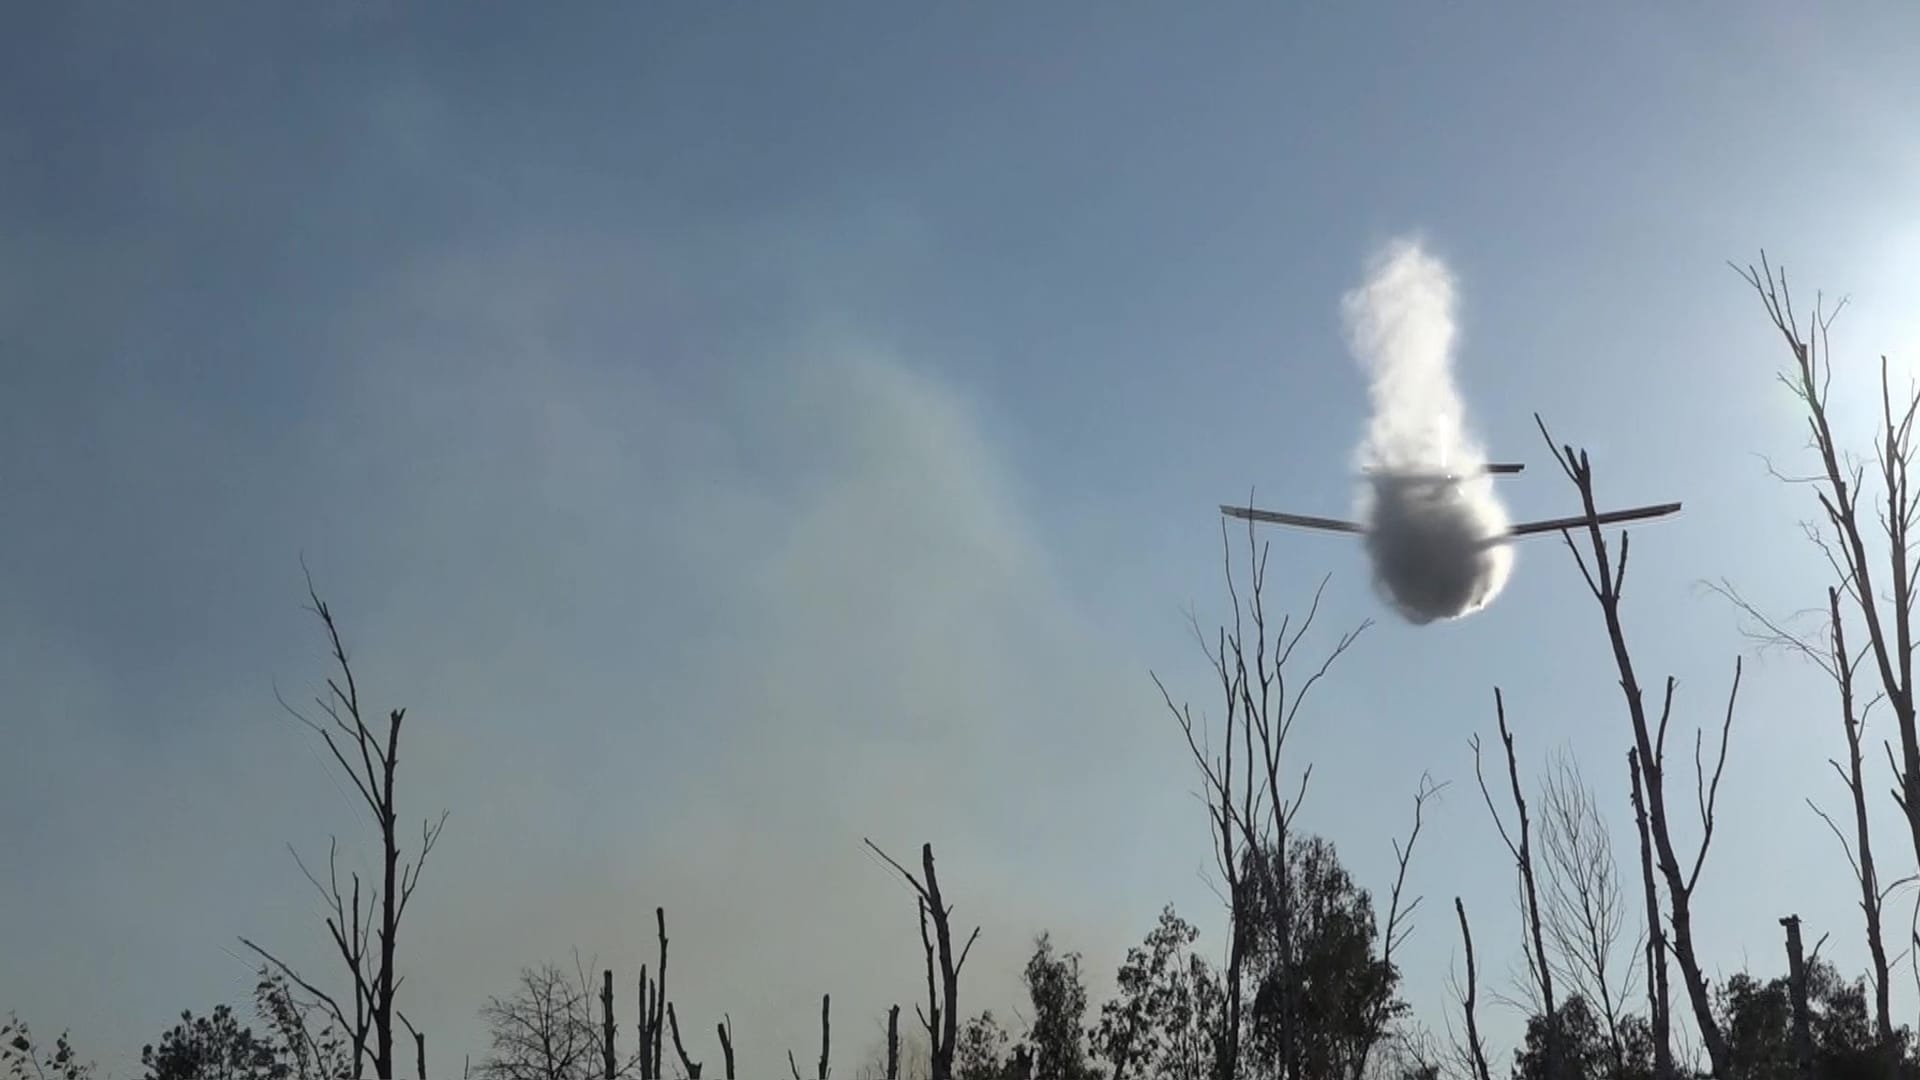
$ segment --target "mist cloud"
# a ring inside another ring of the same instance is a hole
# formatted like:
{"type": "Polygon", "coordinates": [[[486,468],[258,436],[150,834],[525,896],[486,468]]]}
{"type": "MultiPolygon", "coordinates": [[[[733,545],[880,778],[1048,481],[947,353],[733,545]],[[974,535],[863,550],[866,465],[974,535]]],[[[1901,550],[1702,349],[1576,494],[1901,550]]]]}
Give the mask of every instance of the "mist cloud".
{"type": "Polygon", "coordinates": [[[1489,544],[1510,522],[1489,477],[1474,470],[1486,464],[1485,452],[1468,433],[1464,405],[1453,377],[1455,287],[1450,270],[1415,241],[1402,238],[1391,243],[1373,259],[1367,280],[1342,298],[1351,351],[1370,381],[1372,414],[1357,455],[1362,469],[1389,472],[1473,472],[1454,484],[1382,481],[1365,485],[1357,514],[1365,524],[1376,589],[1403,617],[1415,624],[1458,618],[1482,609],[1496,597],[1510,576],[1513,555],[1508,544],[1489,544]]]}

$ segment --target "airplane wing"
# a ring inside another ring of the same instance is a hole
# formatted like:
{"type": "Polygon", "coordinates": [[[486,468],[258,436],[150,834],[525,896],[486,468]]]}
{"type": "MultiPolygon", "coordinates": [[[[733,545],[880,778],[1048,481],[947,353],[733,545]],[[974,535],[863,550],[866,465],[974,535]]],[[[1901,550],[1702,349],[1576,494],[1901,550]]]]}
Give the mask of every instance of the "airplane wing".
{"type": "MultiPolygon", "coordinates": [[[[1599,513],[1592,519],[1595,524],[1603,525],[1661,517],[1678,512],[1681,508],[1681,502],[1668,503],[1599,513]]],[[[1512,538],[1584,527],[1590,521],[1584,514],[1569,517],[1528,522],[1516,525],[1509,529],[1506,536],[1512,538]]]]}
{"type": "Polygon", "coordinates": [[[1337,519],[1291,514],[1222,504],[1220,508],[1223,514],[1244,520],[1354,534],[1364,533],[1364,528],[1356,523],[1337,519]]]}
{"type": "Polygon", "coordinates": [[[1419,469],[1410,469],[1367,467],[1361,470],[1362,475],[1372,479],[1419,481],[1434,481],[1451,480],[1471,475],[1510,476],[1524,471],[1524,463],[1490,463],[1456,472],[1442,467],[1419,469]]]}

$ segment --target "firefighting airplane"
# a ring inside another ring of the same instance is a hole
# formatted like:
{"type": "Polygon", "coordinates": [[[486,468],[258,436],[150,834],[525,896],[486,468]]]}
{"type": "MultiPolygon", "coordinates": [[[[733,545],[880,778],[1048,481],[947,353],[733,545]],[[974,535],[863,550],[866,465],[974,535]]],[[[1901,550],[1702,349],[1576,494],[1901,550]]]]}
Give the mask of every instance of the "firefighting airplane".
{"type": "MultiPolygon", "coordinates": [[[[1673,502],[1586,515],[1531,521],[1511,526],[1504,532],[1483,542],[1489,546],[1526,536],[1558,532],[1591,524],[1602,525],[1663,517],[1680,511],[1682,503],[1673,502]]],[[[1520,473],[1525,466],[1518,463],[1490,463],[1464,473],[1452,471],[1367,470],[1365,474],[1377,491],[1392,485],[1427,485],[1452,488],[1468,475],[1510,475],[1520,473]]],[[[1359,523],[1338,519],[1285,513],[1223,504],[1220,508],[1224,515],[1249,521],[1352,534],[1366,534],[1367,528],[1359,523]]]]}

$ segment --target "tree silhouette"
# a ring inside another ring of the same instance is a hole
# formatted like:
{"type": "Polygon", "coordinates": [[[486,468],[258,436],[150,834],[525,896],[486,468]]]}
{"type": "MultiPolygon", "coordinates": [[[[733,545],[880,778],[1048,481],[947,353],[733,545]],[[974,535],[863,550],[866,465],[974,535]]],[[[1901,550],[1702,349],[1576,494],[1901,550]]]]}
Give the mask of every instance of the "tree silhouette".
{"type": "Polygon", "coordinates": [[[1104,1003],[1091,1043],[1096,1056],[1110,1066],[1110,1080],[1125,1080],[1130,1076],[1185,1080],[1203,1080],[1209,1057],[1213,1018],[1202,1006],[1211,989],[1212,975],[1204,959],[1190,950],[1200,933],[1167,905],[1143,944],[1129,949],[1116,977],[1117,996],[1104,1003]]]}
{"type": "Polygon", "coordinates": [[[351,1021],[348,1008],[268,951],[242,936],[241,942],[310,995],[325,1003],[339,1027],[351,1033],[353,1079],[361,1080],[369,1052],[367,1041],[371,1035],[374,1076],[387,1080],[395,1077],[393,1053],[399,926],[417,886],[423,863],[437,841],[447,814],[423,824],[419,850],[411,862],[402,861],[396,791],[401,729],[406,709],[390,710],[383,732],[367,719],[343,639],[329,605],[318,596],[309,574],[307,581],[310,609],[322,625],[338,675],[327,680],[327,692],[314,701],[327,720],[316,720],[281,699],[282,708],[316,735],[351,782],[380,834],[382,880],[362,909],[362,887],[358,873],[350,875],[351,889],[342,888],[337,865],[337,842],[329,849],[328,880],[324,885],[295,854],[296,863],[327,906],[326,927],[352,986],[351,1021]]]}
{"type": "MultiPolygon", "coordinates": [[[[1407,1008],[1397,996],[1399,972],[1378,954],[1375,915],[1369,893],[1351,880],[1330,840],[1296,832],[1287,857],[1287,878],[1292,884],[1292,902],[1284,913],[1264,899],[1251,913],[1254,945],[1248,964],[1253,990],[1246,1064],[1264,1075],[1281,1068],[1286,1060],[1280,1032],[1291,1031],[1294,1075],[1301,1080],[1353,1080],[1370,1048],[1407,1008]],[[1277,951],[1283,939],[1294,951],[1288,963],[1277,951]]],[[[1277,862],[1275,851],[1264,847],[1251,857],[1277,862]]],[[[1266,869],[1255,876],[1275,877],[1278,872],[1266,869]]]]}
{"type": "Polygon", "coordinates": [[[1086,1025],[1087,994],[1080,972],[1078,953],[1055,954],[1049,933],[1041,933],[1023,974],[1033,1013],[1025,1041],[1032,1054],[1035,1080],[1090,1080],[1094,1072],[1087,1056],[1086,1025]]]}
{"type": "Polygon", "coordinates": [[[239,1024],[226,1004],[216,1006],[209,1015],[195,1018],[190,1011],[182,1011],[180,1023],[163,1035],[158,1047],[150,1044],[142,1048],[141,1062],[146,1071],[145,1080],[285,1080],[293,1071],[269,1040],[257,1039],[250,1029],[239,1024]]]}
{"type": "Polygon", "coordinates": [[[95,1069],[91,1062],[83,1062],[71,1044],[68,1033],[64,1031],[57,1036],[52,1047],[47,1047],[35,1040],[28,1025],[11,1012],[6,1022],[0,1024],[0,1068],[8,1080],[91,1080],[95,1069]]]}
{"type": "Polygon", "coordinates": [[[515,991],[506,997],[492,997],[480,1011],[487,1028],[489,1047],[475,1071],[485,1080],[590,1080],[603,1065],[602,1030],[592,1015],[592,998],[574,979],[553,964],[521,969],[515,991]]]}

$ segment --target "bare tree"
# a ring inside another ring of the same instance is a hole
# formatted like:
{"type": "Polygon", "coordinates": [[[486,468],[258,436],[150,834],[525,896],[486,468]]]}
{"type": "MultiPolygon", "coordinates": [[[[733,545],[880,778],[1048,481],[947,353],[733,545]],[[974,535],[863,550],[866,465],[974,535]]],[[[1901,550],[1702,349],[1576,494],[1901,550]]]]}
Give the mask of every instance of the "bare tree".
{"type": "Polygon", "coordinates": [[[1213,668],[1224,699],[1222,751],[1213,753],[1189,706],[1177,705],[1157,675],[1153,677],[1165,704],[1179,724],[1204,779],[1216,865],[1226,883],[1229,914],[1223,1029],[1216,1047],[1216,1080],[1231,1080],[1238,1073],[1243,1031],[1243,969],[1253,947],[1253,912],[1263,905],[1276,912],[1280,938],[1277,949],[1283,997],[1280,1010],[1279,1041],[1283,1069],[1290,1078],[1296,1071],[1292,966],[1291,895],[1286,856],[1293,821],[1311,776],[1311,764],[1303,771],[1297,792],[1289,799],[1282,775],[1285,743],[1311,690],[1372,623],[1367,620],[1340,638],[1318,667],[1289,693],[1289,662],[1315,620],[1327,580],[1323,578],[1305,617],[1294,630],[1290,614],[1270,633],[1264,608],[1267,545],[1255,543],[1249,520],[1250,597],[1243,603],[1234,575],[1231,546],[1223,523],[1222,536],[1228,590],[1233,609],[1233,626],[1220,628],[1211,646],[1194,621],[1194,631],[1213,668]],[[1259,858],[1262,849],[1281,853],[1277,859],[1259,858]]]}
{"type": "Polygon", "coordinates": [[[1653,1044],[1655,1080],[1671,1080],[1675,1076],[1671,1040],[1671,1021],[1666,942],[1654,870],[1651,840],[1643,793],[1642,774],[1638,764],[1637,751],[1630,749],[1627,754],[1640,860],[1646,924],[1645,962],[1648,973],[1649,1022],[1653,1044]]]}
{"type": "Polygon", "coordinates": [[[952,1080],[952,1068],[958,1036],[958,979],[966,959],[980,932],[977,925],[956,957],[951,925],[952,908],[943,901],[930,842],[922,846],[922,874],[917,877],[868,839],[864,843],[906,880],[917,894],[922,942],[926,959],[928,1005],[919,1015],[931,1043],[931,1080],[952,1080]]]}
{"type": "Polygon", "coordinates": [[[1479,735],[1472,736],[1476,776],[1489,812],[1504,843],[1513,858],[1525,900],[1526,948],[1529,972],[1538,991],[1545,1024],[1546,1074],[1548,1080],[1559,1080],[1562,1061],[1560,1023],[1553,985],[1553,966],[1545,947],[1545,933],[1530,839],[1531,827],[1529,814],[1519,778],[1514,742],[1505,720],[1504,703],[1500,690],[1495,688],[1498,729],[1505,749],[1512,800],[1516,811],[1515,841],[1494,803],[1482,771],[1479,735]]]}
{"type": "Polygon", "coordinates": [[[1562,535],[1602,612],[1630,718],[1638,769],[1644,782],[1649,832],[1667,893],[1667,922],[1672,931],[1671,950],[1681,969],[1695,1020],[1715,1075],[1725,1075],[1730,1065],[1730,1051],[1714,1009],[1707,979],[1698,960],[1692,934],[1692,898],[1712,840],[1717,792],[1725,764],[1741,670],[1737,657],[1716,761],[1709,784],[1702,756],[1703,734],[1695,732],[1696,799],[1703,833],[1691,868],[1683,871],[1672,837],[1668,812],[1664,749],[1676,681],[1669,675],[1657,727],[1648,721],[1646,705],[1627,644],[1619,604],[1628,562],[1628,534],[1622,530],[1617,563],[1612,557],[1598,520],[1591,465],[1587,453],[1555,442],[1538,414],[1535,421],[1561,467],[1581,496],[1585,518],[1586,556],[1569,531],[1562,535]]]}
{"type": "Polygon", "coordinates": [[[1821,459],[1821,476],[1797,480],[1814,484],[1826,525],[1808,529],[1864,623],[1881,692],[1895,716],[1900,740],[1899,761],[1892,762],[1899,786],[1895,797],[1906,818],[1916,855],[1920,859],[1920,738],[1915,719],[1912,622],[1916,573],[1909,548],[1911,531],[1920,516],[1920,498],[1908,485],[1915,422],[1920,413],[1920,392],[1910,386],[1902,406],[1895,408],[1886,356],[1880,357],[1881,413],[1876,439],[1876,478],[1881,488],[1876,516],[1886,547],[1879,553],[1889,580],[1875,585],[1876,559],[1864,534],[1860,516],[1865,468],[1846,459],[1831,426],[1826,406],[1832,374],[1828,332],[1846,301],[1827,312],[1819,295],[1804,328],[1796,314],[1784,269],[1776,274],[1762,253],[1760,267],[1735,268],[1759,296],[1767,315],[1793,354],[1793,367],[1778,377],[1806,407],[1811,445],[1821,459]]]}
{"type": "Polygon", "coordinates": [[[416,1075],[419,1080],[426,1080],[426,1043],[425,1034],[421,1031],[408,1019],[404,1013],[396,1010],[398,1017],[406,1028],[414,1041],[416,1054],[416,1075]]]}
{"type": "Polygon", "coordinates": [[[592,1013],[592,999],[572,976],[551,964],[522,970],[515,993],[505,998],[492,997],[480,1012],[488,1028],[489,1048],[474,1071],[485,1080],[588,1080],[602,1063],[603,1042],[592,1013]]]}
{"type": "Polygon", "coordinates": [[[616,1025],[614,1011],[613,971],[607,968],[603,973],[601,996],[602,1014],[601,1050],[604,1080],[615,1080],[619,1071],[616,1055],[616,1025]]]}
{"type": "Polygon", "coordinates": [[[363,1077],[371,1033],[373,1066],[376,1077],[395,1077],[393,1051],[399,926],[418,882],[421,869],[439,836],[448,814],[423,823],[419,852],[410,863],[403,861],[399,839],[396,787],[400,732],[406,709],[390,710],[384,730],[378,732],[363,714],[358,687],[338,626],[328,605],[320,599],[308,574],[309,609],[322,624],[338,674],[327,680],[328,693],[315,699],[326,720],[318,721],[280,699],[283,708],[318,736],[357,791],[379,831],[382,848],[382,881],[362,911],[359,874],[351,875],[351,890],[343,890],[337,871],[337,839],[330,849],[328,883],[324,886],[295,854],[296,863],[328,907],[326,922],[334,947],[347,970],[353,991],[352,1021],[339,1001],[299,975],[293,968],[244,937],[241,942],[326,1006],[340,1028],[352,1034],[354,1080],[363,1077]]]}
{"type": "Polygon", "coordinates": [[[900,1007],[896,1004],[889,1006],[886,1042],[886,1061],[885,1080],[900,1080],[900,1044],[899,1021],[900,1007]]]}
{"type": "Polygon", "coordinates": [[[641,1080],[659,1080],[663,1075],[663,1060],[666,1000],[665,987],[668,940],[665,928],[664,907],[656,907],[658,955],[657,977],[650,977],[646,965],[642,966],[638,990],[640,1048],[638,1052],[641,1080]]]}
{"type": "Polygon", "coordinates": [[[1624,964],[1617,958],[1628,918],[1609,833],[1594,796],[1570,753],[1558,754],[1544,786],[1542,829],[1546,928],[1555,972],[1591,1004],[1599,1006],[1615,1076],[1625,1071],[1625,1055],[1621,1027],[1643,943],[1638,935],[1629,945],[1624,964]]]}
{"type": "Polygon", "coordinates": [[[1456,896],[1455,905],[1465,952],[1466,983],[1459,996],[1466,1032],[1465,1046],[1458,1048],[1469,1067],[1473,1080],[1491,1080],[1485,1049],[1479,1032],[1477,1016],[1477,974],[1474,949],[1463,901],[1456,896]]]}
{"type": "MultiPolygon", "coordinates": [[[[1408,867],[1423,825],[1425,803],[1440,793],[1448,785],[1434,782],[1430,775],[1423,775],[1414,799],[1413,822],[1404,845],[1397,839],[1392,842],[1396,860],[1396,875],[1390,891],[1388,915],[1380,941],[1380,968],[1392,972],[1394,953],[1412,931],[1412,916],[1424,897],[1417,896],[1406,900],[1404,892],[1408,867]]],[[[1365,1026],[1365,1033],[1356,1055],[1352,1072],[1352,1080],[1363,1080],[1374,1049],[1386,1033],[1394,1003],[1392,996],[1382,995],[1373,1005],[1365,1026]]]]}
{"type": "Polygon", "coordinates": [[[1834,683],[1842,732],[1847,750],[1845,766],[1835,758],[1828,762],[1848,790],[1852,810],[1851,837],[1811,798],[1806,805],[1828,826],[1848,861],[1859,895],[1871,965],[1869,976],[1874,988],[1876,1034],[1886,1069],[1896,1068],[1900,1053],[1890,1013],[1890,969],[1883,928],[1885,902],[1896,889],[1915,880],[1911,877],[1881,884],[1872,844],[1863,744],[1866,720],[1873,707],[1886,699],[1883,693],[1862,704],[1855,691],[1860,668],[1868,658],[1868,647],[1848,650],[1840,588],[1828,587],[1824,641],[1803,636],[1761,613],[1726,583],[1712,586],[1760,624],[1750,635],[1766,646],[1783,647],[1815,663],[1834,683]]]}
{"type": "Polygon", "coordinates": [[[723,1021],[717,1024],[717,1033],[722,1049],[725,1080],[735,1080],[736,1063],[732,1027],[730,1015],[723,1015],[723,1021]]]}
{"type": "MultiPolygon", "coordinates": [[[[830,995],[823,995],[821,1010],[821,1049],[818,1064],[817,1080],[828,1080],[830,1052],[830,995]]],[[[788,1050],[788,1058],[793,1080],[803,1080],[792,1051],[788,1050]]]]}
{"type": "Polygon", "coordinates": [[[1840,448],[1826,408],[1833,373],[1829,330],[1845,306],[1844,298],[1829,311],[1819,295],[1804,325],[1796,313],[1784,269],[1776,273],[1762,253],[1760,267],[1734,268],[1758,294],[1768,318],[1788,346],[1793,364],[1777,376],[1806,410],[1810,447],[1821,461],[1818,476],[1773,475],[1787,482],[1814,486],[1821,520],[1804,522],[1802,528],[1828,564],[1836,584],[1828,589],[1825,641],[1798,636],[1762,615],[1726,587],[1720,589],[1760,622],[1767,642],[1786,646],[1817,663],[1835,684],[1848,754],[1846,767],[1831,762],[1849,789],[1854,812],[1851,840],[1818,806],[1813,807],[1837,837],[1853,869],[1866,925],[1875,994],[1875,1020],[1885,1068],[1892,1071],[1900,1056],[1890,1015],[1890,966],[1884,941],[1882,912],[1888,895],[1903,882],[1881,885],[1875,868],[1863,771],[1862,734],[1872,707],[1885,701],[1895,716],[1901,750],[1897,761],[1891,743],[1884,744],[1898,786],[1892,796],[1906,819],[1917,857],[1920,853],[1920,739],[1916,735],[1912,658],[1916,568],[1910,550],[1911,530],[1920,516],[1920,498],[1909,486],[1913,430],[1920,403],[1920,394],[1910,385],[1902,404],[1895,406],[1886,356],[1881,357],[1875,479],[1881,488],[1875,515],[1883,548],[1875,553],[1861,523],[1862,498],[1868,499],[1865,469],[1840,448]],[[1864,625],[1866,642],[1850,652],[1845,642],[1842,596],[1864,625]],[[1860,670],[1867,664],[1878,689],[1863,703],[1855,688],[1860,670]],[[1876,584],[1875,575],[1883,565],[1887,577],[1876,584]]]}
{"type": "Polygon", "coordinates": [[[700,1080],[704,1063],[693,1061],[683,1043],[675,1009],[671,1001],[666,1006],[669,1026],[675,1049],[688,1080],[700,1080]]]}
{"type": "Polygon", "coordinates": [[[1811,1032],[1806,958],[1803,954],[1800,921],[1796,914],[1779,919],[1786,932],[1786,944],[1789,962],[1789,991],[1793,1042],[1798,1080],[1814,1080],[1814,1043],[1811,1032]]]}

